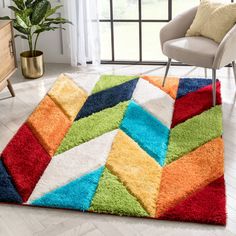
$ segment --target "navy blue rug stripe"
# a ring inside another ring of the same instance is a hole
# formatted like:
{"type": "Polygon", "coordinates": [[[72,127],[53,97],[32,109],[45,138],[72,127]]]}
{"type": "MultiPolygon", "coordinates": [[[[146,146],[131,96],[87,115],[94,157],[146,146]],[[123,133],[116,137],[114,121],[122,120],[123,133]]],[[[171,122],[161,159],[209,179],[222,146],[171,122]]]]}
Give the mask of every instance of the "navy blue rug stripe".
{"type": "Polygon", "coordinates": [[[1,160],[0,161],[0,202],[7,202],[18,203],[22,203],[22,200],[20,196],[17,192],[15,188],[12,183],[11,178],[8,174],[1,160]]]}
{"type": "Polygon", "coordinates": [[[177,99],[188,94],[188,93],[193,92],[204,87],[209,85],[212,84],[212,80],[210,79],[205,79],[187,78],[181,78],[179,82],[179,85],[177,95],[177,99]]]}
{"type": "Polygon", "coordinates": [[[88,98],[84,105],[78,114],[75,120],[77,120],[88,116],[92,114],[100,111],[104,109],[112,107],[118,104],[118,103],[130,100],[132,97],[133,92],[137,84],[138,80],[139,79],[135,79],[130,81],[129,81],[120,85],[113,87],[91,95],[88,98]]]}

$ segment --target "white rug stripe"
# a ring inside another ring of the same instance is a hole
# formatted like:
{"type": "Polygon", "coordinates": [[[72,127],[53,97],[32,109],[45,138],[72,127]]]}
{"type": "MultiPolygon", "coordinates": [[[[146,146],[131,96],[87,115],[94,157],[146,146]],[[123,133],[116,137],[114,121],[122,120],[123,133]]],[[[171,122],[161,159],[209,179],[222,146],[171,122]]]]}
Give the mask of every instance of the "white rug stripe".
{"type": "Polygon", "coordinates": [[[31,195],[27,203],[28,204],[38,198],[49,192],[70,182],[76,179],[97,169],[105,164],[113,142],[113,140],[119,130],[115,130],[105,134],[78,146],[63,153],[52,158],[50,163],[45,171],[43,175],[40,179],[31,195]]]}
{"type": "Polygon", "coordinates": [[[84,76],[83,74],[73,73],[64,73],[75,81],[77,85],[85,91],[86,91],[88,95],[90,95],[95,85],[98,81],[100,79],[100,75],[94,74],[89,74],[89,76],[84,76]]]}
{"type": "Polygon", "coordinates": [[[157,87],[153,85],[147,81],[143,79],[139,79],[135,90],[133,94],[133,98],[136,102],[153,115],[160,121],[169,128],[170,128],[172,120],[174,105],[175,100],[163,91],[157,87]]]}

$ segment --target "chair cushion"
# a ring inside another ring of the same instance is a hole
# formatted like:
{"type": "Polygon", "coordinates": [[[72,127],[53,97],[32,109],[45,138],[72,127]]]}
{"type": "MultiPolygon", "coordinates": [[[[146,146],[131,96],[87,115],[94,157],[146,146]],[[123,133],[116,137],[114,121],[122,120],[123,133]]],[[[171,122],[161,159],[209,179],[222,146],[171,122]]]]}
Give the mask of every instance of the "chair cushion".
{"type": "Polygon", "coordinates": [[[219,44],[215,42],[212,40],[202,37],[182,37],[182,38],[170,40],[164,43],[163,48],[163,53],[168,57],[187,64],[195,66],[208,68],[212,68],[213,63],[216,52],[218,48],[219,44]]]}
{"type": "Polygon", "coordinates": [[[197,13],[193,22],[186,34],[186,36],[203,36],[212,39],[217,42],[220,43],[229,30],[231,29],[236,22],[236,3],[224,4],[216,2],[212,2],[208,0],[202,0],[198,8],[197,13]]]}

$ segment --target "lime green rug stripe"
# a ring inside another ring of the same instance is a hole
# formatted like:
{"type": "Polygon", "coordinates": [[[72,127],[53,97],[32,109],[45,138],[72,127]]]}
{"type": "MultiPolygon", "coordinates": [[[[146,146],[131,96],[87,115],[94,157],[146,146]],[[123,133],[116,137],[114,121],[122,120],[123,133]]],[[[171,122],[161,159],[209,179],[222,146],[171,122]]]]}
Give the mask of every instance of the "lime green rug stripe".
{"type": "Polygon", "coordinates": [[[119,181],[117,177],[110,172],[106,167],[104,172],[99,182],[94,198],[93,198],[91,206],[89,210],[94,211],[101,213],[109,213],[121,215],[134,216],[139,216],[141,217],[148,216],[147,212],[145,211],[135,197],[131,195],[121,182],[119,181]]]}
{"type": "Polygon", "coordinates": [[[63,140],[56,154],[62,153],[72,148],[90,140],[99,136],[107,132],[114,130],[118,128],[123,118],[129,102],[123,102],[113,107],[103,110],[100,112],[95,113],[89,117],[83,118],[73,123],[69,131],[63,140]]]}
{"type": "Polygon", "coordinates": [[[168,149],[166,160],[166,165],[178,159],[185,154],[195,149],[201,145],[217,137],[221,136],[223,131],[222,124],[222,113],[221,106],[216,106],[209,110],[204,112],[199,115],[192,118],[183,123],[180,124],[171,130],[168,149]]]}
{"type": "Polygon", "coordinates": [[[92,93],[96,93],[106,89],[108,89],[112,87],[116,86],[129,81],[133,79],[137,78],[137,76],[130,76],[112,75],[102,75],[100,78],[100,79],[96,84],[92,92],[92,93]]]}

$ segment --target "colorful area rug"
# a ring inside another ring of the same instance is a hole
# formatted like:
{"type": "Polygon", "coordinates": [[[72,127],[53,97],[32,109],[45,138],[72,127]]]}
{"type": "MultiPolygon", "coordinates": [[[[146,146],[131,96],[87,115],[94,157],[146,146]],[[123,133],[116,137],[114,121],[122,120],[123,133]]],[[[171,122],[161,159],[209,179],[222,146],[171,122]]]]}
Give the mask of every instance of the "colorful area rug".
{"type": "Polygon", "coordinates": [[[226,225],[224,170],[224,150],[222,137],[222,117],[220,87],[221,83],[217,82],[217,105],[212,108],[212,93],[211,80],[206,79],[182,78],[168,78],[165,88],[161,86],[162,78],[149,76],[145,76],[141,78],[130,76],[101,76],[98,82],[86,80],[79,80],[75,82],[66,75],[61,75],[36,109],[18,131],[2,153],[0,161],[0,202],[17,204],[70,209],[101,213],[152,218],[163,220],[173,220],[226,225]]]}

